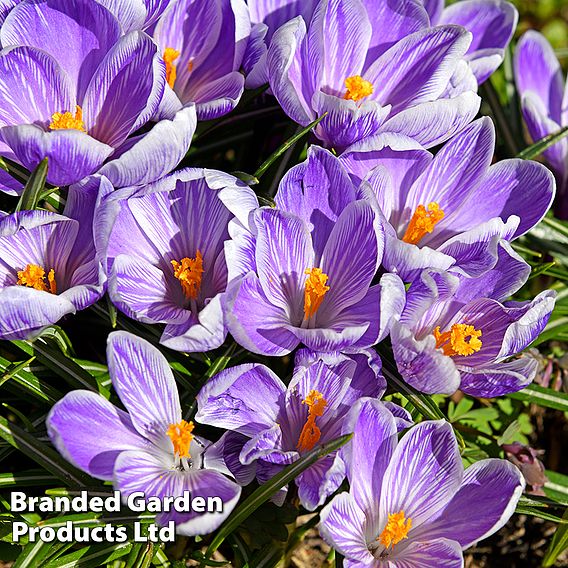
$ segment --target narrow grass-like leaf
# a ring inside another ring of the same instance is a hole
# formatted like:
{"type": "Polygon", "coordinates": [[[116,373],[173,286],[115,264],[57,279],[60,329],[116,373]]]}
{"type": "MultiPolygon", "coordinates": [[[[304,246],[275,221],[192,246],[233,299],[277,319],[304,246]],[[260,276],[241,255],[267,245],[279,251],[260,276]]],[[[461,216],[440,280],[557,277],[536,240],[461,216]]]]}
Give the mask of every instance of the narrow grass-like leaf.
{"type": "Polygon", "coordinates": [[[48,159],[45,157],[31,174],[25,186],[22,194],[16,207],[16,211],[31,210],[35,209],[39,200],[41,194],[45,189],[46,178],[48,169],[48,159]]]}
{"type": "Polygon", "coordinates": [[[27,486],[33,486],[38,487],[44,485],[60,484],[60,480],[54,476],[41,470],[32,470],[28,471],[9,473],[0,473],[0,489],[27,486]]]}
{"type": "Polygon", "coordinates": [[[38,339],[32,343],[34,351],[39,360],[43,363],[56,374],[64,379],[74,388],[85,389],[100,393],[108,398],[110,395],[109,391],[100,387],[95,378],[72,359],[63,353],[51,342],[46,341],[42,339],[38,339]]]}
{"type": "Polygon", "coordinates": [[[536,142],[519,153],[518,153],[517,157],[523,159],[533,159],[541,155],[543,152],[566,136],[568,135],[568,126],[565,126],[556,132],[546,136],[536,142]]]}
{"type": "Polygon", "coordinates": [[[44,568],[99,568],[116,559],[128,555],[133,545],[131,542],[125,542],[112,545],[96,545],[84,547],[74,552],[47,563],[44,568]]]}
{"type": "Polygon", "coordinates": [[[53,543],[45,542],[39,539],[34,542],[30,542],[26,545],[14,564],[12,568],[37,568],[43,565],[43,562],[52,552],[53,543]]]}
{"type": "Polygon", "coordinates": [[[271,498],[276,492],[289,483],[321,458],[340,448],[352,438],[352,433],[340,437],[309,452],[299,460],[288,466],[266,483],[257,489],[239,506],[233,512],[227,521],[221,526],[207,550],[206,557],[210,558],[226,538],[265,502],[271,498]]]}
{"type": "Polygon", "coordinates": [[[319,117],[284,143],[257,169],[253,176],[257,180],[259,180],[275,161],[291,147],[303,137],[316,127],[325,117],[328,113],[325,113],[319,117]]]}
{"type": "Polygon", "coordinates": [[[553,536],[542,563],[542,566],[546,568],[554,565],[557,559],[568,547],[568,507],[563,514],[563,523],[559,525],[553,536]]]}
{"type": "Polygon", "coordinates": [[[0,373],[8,373],[9,380],[2,384],[6,388],[23,394],[24,398],[30,396],[44,403],[51,405],[55,404],[63,395],[58,391],[44,381],[39,379],[34,375],[23,368],[14,371],[12,362],[0,357],[0,373]]]}
{"type": "Polygon", "coordinates": [[[37,440],[35,436],[9,422],[5,418],[0,416],[0,437],[29,457],[41,466],[64,482],[68,486],[86,486],[93,483],[90,477],[85,474],[71,465],[54,450],[45,444],[37,440]]]}
{"type": "Polygon", "coordinates": [[[152,560],[152,564],[160,568],[171,568],[171,563],[165,553],[160,547],[155,550],[154,556],[152,560]]]}
{"type": "Polygon", "coordinates": [[[534,384],[532,384],[520,391],[506,395],[510,398],[537,404],[537,405],[568,412],[568,394],[563,393],[534,384]]]}

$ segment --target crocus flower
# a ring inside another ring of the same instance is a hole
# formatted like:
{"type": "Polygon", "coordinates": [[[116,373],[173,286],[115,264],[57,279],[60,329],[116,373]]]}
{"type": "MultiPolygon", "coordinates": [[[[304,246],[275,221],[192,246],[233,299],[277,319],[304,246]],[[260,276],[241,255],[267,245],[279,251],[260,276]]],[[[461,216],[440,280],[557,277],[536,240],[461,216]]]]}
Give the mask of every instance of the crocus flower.
{"type": "MultiPolygon", "coordinates": [[[[124,32],[146,29],[156,22],[156,21],[171,2],[171,0],[95,0],[100,4],[106,7],[119,21],[124,32]]],[[[0,23],[2,23],[12,8],[23,1],[21,0],[0,0],[0,23]]]]}
{"type": "Polygon", "coordinates": [[[193,422],[183,421],[178,392],[172,372],[165,358],[160,351],[141,338],[125,332],[114,332],[109,335],[107,353],[109,373],[114,387],[127,412],[119,409],[97,393],[80,389],[67,394],[51,410],[47,419],[48,433],[53,444],[66,459],[93,477],[111,482],[120,491],[124,500],[133,492],[143,492],[146,498],[178,497],[189,490],[192,499],[219,496],[224,504],[222,512],[198,513],[191,511],[181,513],[174,510],[158,514],[157,520],[161,525],[175,520],[177,533],[189,536],[211,532],[230,514],[238,500],[241,492],[240,486],[224,475],[227,471],[220,455],[219,447],[196,435],[193,422]]]}
{"type": "Polygon", "coordinates": [[[237,105],[244,88],[244,77],[240,70],[250,34],[250,20],[247,7],[243,0],[179,0],[171,5],[156,25],[154,36],[166,65],[166,88],[179,106],[195,103],[199,120],[208,120],[227,114],[237,105]]]}
{"type": "Polygon", "coordinates": [[[414,427],[398,442],[396,427],[392,415],[375,400],[363,399],[353,409],[346,422],[345,431],[354,433],[353,439],[343,452],[348,468],[350,491],[338,494],[322,511],[319,529],[324,539],[345,557],[345,565],[350,567],[397,568],[421,567],[428,568],[463,568],[463,550],[500,529],[513,513],[524,486],[519,470],[503,459],[483,459],[464,470],[458,447],[451,425],[444,421],[426,421],[414,427]]]}
{"type": "Polygon", "coordinates": [[[63,215],[41,210],[17,212],[0,218],[0,339],[21,339],[34,337],[47,327],[57,322],[64,316],[86,308],[96,302],[104,292],[105,278],[95,254],[93,230],[93,216],[98,196],[111,191],[112,187],[106,179],[98,177],[70,187],[66,205],[63,215]]]}
{"type": "Polygon", "coordinates": [[[399,321],[395,321],[390,332],[394,356],[400,373],[409,384],[424,392],[450,394],[459,389],[473,396],[495,397],[522,389],[535,377],[539,363],[532,357],[511,358],[518,354],[534,340],[544,328],[554,307],[556,292],[544,291],[530,302],[504,301],[522,286],[530,274],[530,268],[512,249],[508,243],[502,242],[499,246],[498,260],[493,269],[476,278],[468,278],[448,272],[424,271],[420,279],[413,283],[407,293],[407,303],[399,321]]]}
{"type": "Polygon", "coordinates": [[[252,27],[243,65],[246,75],[246,87],[251,88],[256,88],[268,82],[267,56],[268,46],[275,31],[283,25],[297,16],[302,16],[305,22],[310,21],[318,0],[247,0],[252,27]]]}
{"type": "MultiPolygon", "coordinates": [[[[557,132],[563,127],[568,126],[568,113],[565,102],[568,97],[562,68],[551,46],[543,35],[531,29],[523,35],[517,45],[514,61],[515,80],[521,100],[523,115],[530,135],[535,142],[546,136],[557,132]]],[[[563,219],[568,219],[568,141],[565,137],[543,152],[559,183],[559,194],[556,206],[556,214],[563,219]]]]}
{"type": "Polygon", "coordinates": [[[390,274],[383,276],[379,284],[371,285],[383,255],[384,231],[379,221],[379,214],[370,202],[359,200],[348,204],[332,223],[324,217],[316,217],[310,226],[303,218],[277,209],[260,208],[251,217],[251,233],[236,232],[227,247],[227,255],[234,281],[225,299],[225,311],[230,333],[243,347],[256,353],[278,356],[289,353],[301,343],[315,351],[343,351],[369,347],[387,335],[389,326],[404,305],[404,286],[399,278],[390,274]]]}
{"type": "Polygon", "coordinates": [[[114,304],[130,317],[146,323],[166,323],[161,341],[164,345],[181,351],[206,351],[221,346],[226,336],[226,327],[221,305],[228,281],[224,242],[229,238],[228,223],[237,216],[246,223],[248,212],[258,205],[253,192],[243,183],[227,174],[202,169],[189,169],[179,171],[143,188],[127,188],[115,192],[106,199],[97,216],[100,236],[97,246],[109,272],[109,294],[114,304]]]}
{"type": "Polygon", "coordinates": [[[341,150],[353,143],[378,132],[396,132],[414,135],[426,148],[446,140],[474,118],[479,108],[479,97],[469,90],[450,100],[443,96],[471,41],[471,34],[460,26],[449,25],[429,27],[427,14],[416,1],[411,4],[423,15],[417,24],[415,12],[393,8],[390,2],[350,0],[320,0],[308,25],[300,15],[275,32],[270,44],[267,57],[270,87],[284,110],[295,121],[304,126],[328,112],[313,132],[327,145],[341,150]]]}
{"type": "Polygon", "coordinates": [[[122,28],[125,33],[136,30],[145,30],[151,27],[174,0],[98,0],[96,1],[105,6],[109,11],[113,13],[121,24],[122,28]]]}
{"type": "Polygon", "coordinates": [[[537,162],[518,159],[503,160],[491,166],[495,145],[494,124],[486,117],[475,121],[454,137],[434,156],[404,138],[380,135],[354,145],[339,158],[356,180],[365,180],[373,190],[386,221],[386,243],[383,265],[387,270],[398,273],[404,280],[411,281],[418,277],[421,269],[431,267],[454,270],[473,277],[492,267],[496,259],[498,242],[502,239],[510,241],[525,233],[537,224],[547,212],[554,198],[555,182],[549,170],[537,162]]]}
{"type": "Polygon", "coordinates": [[[195,109],[190,107],[176,113],[161,111],[164,118],[146,133],[133,135],[153,118],[160,106],[165,90],[165,67],[151,38],[140,31],[122,36],[119,22],[107,9],[93,0],[41,0],[37,1],[25,0],[10,12],[0,31],[0,40],[5,49],[0,52],[0,152],[32,171],[45,156],[49,159],[47,182],[57,185],[70,185],[95,172],[103,174],[117,187],[154,181],[175,167],[187,151],[196,125],[195,109]]]}
{"type": "Polygon", "coordinates": [[[444,8],[445,0],[423,0],[424,7],[429,13],[431,25],[452,24],[457,24],[462,26],[472,33],[473,38],[464,59],[468,64],[478,84],[483,83],[502,63],[505,51],[512,37],[518,23],[518,12],[512,3],[502,0],[462,0],[454,3],[444,8]]]}
{"type": "MultiPolygon", "coordinates": [[[[198,409],[196,421],[237,432],[246,437],[238,459],[244,466],[256,462],[258,476],[262,481],[276,474],[282,467],[295,461],[318,445],[328,442],[341,435],[342,425],[347,413],[354,403],[363,396],[380,397],[386,389],[386,382],[382,376],[380,359],[372,350],[364,350],[348,357],[337,353],[317,354],[304,349],[296,353],[294,374],[288,388],[269,368],[259,364],[244,364],[223,371],[207,382],[197,397],[198,409]]],[[[305,508],[312,510],[321,505],[339,487],[345,476],[344,464],[336,451],[317,462],[296,479],[300,501],[305,508]]],[[[405,427],[409,425],[409,417],[399,413],[405,427]]]]}

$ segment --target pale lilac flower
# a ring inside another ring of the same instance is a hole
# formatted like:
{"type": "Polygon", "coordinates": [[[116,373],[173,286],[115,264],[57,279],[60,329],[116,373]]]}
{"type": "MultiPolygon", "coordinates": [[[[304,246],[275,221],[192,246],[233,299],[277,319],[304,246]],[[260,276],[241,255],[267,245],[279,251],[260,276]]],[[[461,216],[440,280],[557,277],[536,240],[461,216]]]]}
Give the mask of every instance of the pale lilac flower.
{"type": "Polygon", "coordinates": [[[351,568],[463,568],[463,550],[492,534],[504,525],[513,513],[524,487],[524,482],[518,469],[505,460],[487,459],[479,461],[464,471],[457,443],[450,424],[443,421],[426,421],[412,428],[398,441],[396,425],[392,415],[376,400],[362,399],[353,409],[346,422],[344,432],[354,432],[353,441],[341,451],[348,466],[350,491],[338,494],[321,512],[320,532],[325,540],[345,557],[344,566],[351,568]]]}
{"type": "Polygon", "coordinates": [[[177,386],[167,361],[160,351],[143,339],[125,332],[114,332],[109,335],[107,351],[109,373],[114,386],[127,412],[116,407],[99,394],[83,390],[70,392],[54,405],[47,418],[48,433],[54,445],[67,460],[93,477],[112,482],[125,499],[134,492],[143,492],[146,498],[155,497],[161,498],[183,496],[184,491],[190,491],[192,499],[199,497],[221,497],[224,506],[222,512],[197,513],[192,511],[182,513],[175,510],[158,514],[157,520],[161,525],[175,520],[177,533],[190,536],[212,532],[230,515],[240,496],[241,487],[225,475],[228,471],[221,457],[222,444],[214,444],[194,434],[194,423],[183,420],[177,386]]]}

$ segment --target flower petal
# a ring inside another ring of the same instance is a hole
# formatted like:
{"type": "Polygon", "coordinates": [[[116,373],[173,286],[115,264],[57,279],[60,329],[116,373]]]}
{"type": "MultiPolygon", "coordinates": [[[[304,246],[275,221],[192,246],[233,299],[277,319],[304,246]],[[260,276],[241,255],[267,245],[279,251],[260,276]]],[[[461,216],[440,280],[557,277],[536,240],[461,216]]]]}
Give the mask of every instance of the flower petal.
{"type": "Polygon", "coordinates": [[[363,398],[352,407],[343,425],[342,434],[353,433],[353,438],[350,443],[342,448],[341,454],[347,466],[347,474],[350,485],[350,493],[357,505],[367,514],[369,524],[374,526],[377,519],[375,513],[381,494],[384,474],[387,469],[397,444],[397,427],[392,413],[378,400],[370,398],[363,398]]]}
{"type": "Polygon", "coordinates": [[[46,327],[57,323],[64,315],[75,313],[76,308],[69,300],[61,296],[22,286],[9,286],[0,290],[0,338],[8,340],[15,339],[31,339],[46,327]]]}
{"type": "Polygon", "coordinates": [[[171,450],[171,444],[165,435],[169,425],[179,423],[182,417],[178,391],[171,369],[162,353],[148,342],[132,334],[120,331],[111,333],[108,338],[107,353],[108,366],[113,385],[122,402],[129,412],[134,426],[141,435],[154,441],[159,444],[165,442],[166,450],[171,450]]]}
{"type": "Polygon", "coordinates": [[[51,121],[54,112],[75,111],[75,99],[70,81],[54,58],[41,50],[30,47],[19,46],[4,49],[0,54],[0,126],[41,123],[46,127],[51,121]]]}
{"type": "Polygon", "coordinates": [[[143,451],[147,443],[136,431],[128,414],[114,406],[100,395],[89,391],[79,390],[67,394],[52,407],[46,421],[49,436],[52,442],[61,454],[75,465],[97,479],[112,480],[115,462],[120,453],[128,450],[143,451]],[[88,416],[88,425],[84,422],[88,416]]]}
{"type": "Polygon", "coordinates": [[[167,278],[163,271],[143,259],[122,254],[115,258],[109,276],[109,295],[114,305],[124,313],[136,320],[146,323],[184,323],[189,319],[193,319],[189,310],[184,309],[176,302],[167,278]]]}
{"type": "Polygon", "coordinates": [[[142,492],[147,497],[157,497],[162,498],[183,496],[185,491],[190,492],[191,500],[201,496],[207,503],[208,497],[220,497],[223,504],[222,512],[213,512],[197,513],[193,512],[179,513],[175,511],[159,514],[157,521],[164,526],[171,520],[175,520],[177,533],[189,536],[209,533],[216,529],[233,510],[240,496],[241,487],[217,471],[198,469],[183,471],[173,469],[158,456],[147,453],[124,452],[120,455],[115,467],[115,482],[124,497],[136,492],[142,492]]]}
{"type": "MultiPolygon", "coordinates": [[[[446,507],[461,485],[463,474],[463,467],[457,443],[452,427],[448,422],[441,420],[422,422],[408,431],[403,437],[396,448],[384,476],[380,501],[380,518],[385,522],[389,515],[403,510],[406,517],[412,520],[412,530],[434,518],[446,507]]],[[[411,531],[409,538],[413,539],[411,531]]]]}
{"type": "MultiPolygon", "coordinates": [[[[1,29],[0,38],[2,45],[25,45],[40,49],[48,53],[58,62],[69,77],[77,95],[77,99],[80,105],[89,81],[106,54],[121,36],[119,22],[101,4],[82,0],[71,2],[64,0],[44,0],[39,2],[22,2],[10,13],[1,29]]],[[[51,112],[60,112],[58,108],[51,112]]]]}
{"type": "Polygon", "coordinates": [[[436,349],[434,335],[429,335],[421,340],[417,340],[410,329],[396,321],[391,328],[391,338],[395,360],[399,371],[407,383],[419,390],[428,394],[452,394],[459,388],[460,380],[460,375],[452,359],[436,349]]]}
{"type": "Polygon", "coordinates": [[[80,131],[69,129],[46,132],[34,125],[22,125],[20,126],[8,126],[0,129],[0,138],[9,145],[19,161],[29,170],[33,171],[44,158],[48,159],[47,181],[53,185],[62,186],[70,185],[97,171],[112,151],[111,147],[80,131]]]}
{"type": "Polygon", "coordinates": [[[429,542],[412,542],[399,553],[395,553],[395,557],[392,559],[397,568],[438,568],[442,566],[445,568],[462,568],[464,564],[461,548],[457,542],[453,540],[441,539],[429,542]]]}
{"type": "Polygon", "coordinates": [[[407,107],[436,100],[444,91],[453,73],[456,66],[467,50],[471,41],[471,34],[459,26],[445,26],[427,28],[407,36],[387,50],[365,73],[365,78],[375,86],[373,97],[384,105],[392,104],[394,115],[407,107]]]}
{"type": "Polygon", "coordinates": [[[357,505],[354,499],[349,493],[343,492],[338,495],[327,505],[323,509],[320,514],[321,521],[318,528],[321,535],[327,543],[347,558],[358,562],[357,566],[372,566],[376,563],[374,558],[367,548],[365,532],[365,525],[366,521],[365,514],[357,505]]]}
{"type": "Polygon", "coordinates": [[[299,325],[303,317],[305,270],[314,267],[314,255],[310,236],[306,224],[298,217],[274,209],[262,209],[257,211],[255,217],[258,233],[256,239],[256,263],[259,280],[266,297],[277,306],[286,311],[291,321],[299,325]]]}
{"type": "Polygon", "coordinates": [[[436,521],[429,525],[424,525],[418,537],[429,540],[439,538],[450,538],[458,542],[464,549],[496,532],[504,525],[513,513],[524,488],[525,483],[518,468],[506,460],[500,459],[485,459],[475,463],[465,470],[462,485],[436,521]]]}
{"type": "Polygon", "coordinates": [[[527,356],[507,362],[503,362],[480,368],[473,368],[462,371],[461,376],[460,390],[472,396],[483,398],[491,398],[518,391],[522,389],[532,382],[539,368],[538,360],[527,356]]]}
{"type": "Polygon", "coordinates": [[[155,45],[149,37],[140,32],[132,32],[121,38],[107,54],[90,81],[85,96],[83,114],[86,127],[92,136],[114,147],[120,146],[129,135],[145,124],[155,113],[163,96],[165,81],[165,71],[163,63],[159,61],[155,45]]]}
{"type": "Polygon", "coordinates": [[[455,24],[461,25],[473,34],[473,38],[467,54],[479,84],[483,83],[497,68],[502,62],[505,49],[509,43],[517,26],[518,13],[513,4],[502,0],[466,0],[458,4],[449,6],[442,12],[440,23],[455,24]]]}
{"type": "Polygon", "coordinates": [[[304,94],[303,89],[304,74],[302,68],[304,64],[301,53],[304,49],[306,34],[306,25],[302,17],[297,17],[280,27],[275,33],[269,47],[267,58],[267,62],[270,87],[274,95],[283,109],[290,118],[301,125],[306,126],[317,117],[311,107],[311,101],[314,91],[313,87],[308,87],[304,94]]]}
{"type": "Polygon", "coordinates": [[[365,201],[357,201],[348,205],[339,217],[324,248],[321,260],[321,270],[329,276],[328,284],[330,288],[324,298],[316,320],[331,322],[336,314],[340,314],[344,309],[354,305],[364,298],[382,259],[384,244],[384,231],[371,204],[365,201]]]}
{"type": "Polygon", "coordinates": [[[314,132],[326,145],[336,148],[340,151],[354,143],[378,132],[390,113],[391,109],[390,105],[383,106],[373,100],[365,100],[359,103],[320,91],[313,94],[312,103],[319,117],[326,113],[325,117],[316,127],[314,132]]]}
{"type": "Polygon", "coordinates": [[[289,323],[288,317],[284,310],[272,304],[266,299],[258,278],[254,273],[250,273],[243,278],[241,282],[237,281],[232,292],[227,295],[224,301],[224,308],[229,331],[240,345],[255,353],[277,356],[281,356],[289,353],[298,345],[299,341],[294,334],[285,328],[289,323]],[[254,310],[250,310],[250,306],[254,306],[254,310]]]}
{"type": "Polygon", "coordinates": [[[390,118],[383,124],[382,131],[386,132],[403,134],[414,139],[425,148],[431,148],[446,141],[460,131],[476,117],[481,104],[481,99],[476,93],[466,92],[450,99],[443,99],[419,104],[403,110],[390,118]]]}
{"type": "Polygon", "coordinates": [[[561,123],[562,102],[564,79],[560,64],[551,46],[542,34],[534,30],[530,30],[522,36],[517,45],[514,60],[515,78],[521,99],[529,92],[537,96],[546,110],[546,114],[556,122],[561,123]]]}
{"type": "Polygon", "coordinates": [[[197,123],[196,115],[194,106],[190,106],[177,112],[172,120],[164,119],[155,124],[148,133],[128,142],[117,150],[99,172],[110,180],[115,187],[122,187],[148,184],[161,178],[174,169],[181,161],[189,149],[197,123]]]}
{"type": "Polygon", "coordinates": [[[250,437],[268,428],[272,427],[277,420],[279,409],[286,391],[286,387],[278,377],[269,369],[263,365],[257,364],[246,364],[227,369],[219,373],[207,382],[197,396],[198,409],[196,420],[200,422],[229,430],[235,430],[250,437]]]}

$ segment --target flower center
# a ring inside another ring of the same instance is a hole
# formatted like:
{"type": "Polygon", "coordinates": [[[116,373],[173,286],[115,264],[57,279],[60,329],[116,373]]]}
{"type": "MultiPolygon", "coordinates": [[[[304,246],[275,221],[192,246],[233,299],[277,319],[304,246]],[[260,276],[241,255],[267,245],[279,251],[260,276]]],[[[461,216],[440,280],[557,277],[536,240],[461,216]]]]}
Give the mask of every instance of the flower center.
{"type": "Polygon", "coordinates": [[[441,333],[439,325],[435,328],[433,333],[436,340],[436,347],[442,349],[444,354],[451,357],[456,355],[467,356],[471,355],[479,351],[482,346],[482,342],[479,338],[483,335],[481,330],[477,330],[474,326],[466,324],[453,324],[450,331],[441,333]]]}
{"type": "Polygon", "coordinates": [[[176,67],[173,63],[180,55],[180,51],[173,49],[175,48],[167,47],[163,54],[163,59],[165,63],[166,69],[166,80],[169,86],[173,89],[176,79],[177,75],[177,71],[176,67]]]}
{"type": "Polygon", "coordinates": [[[57,112],[52,115],[52,120],[49,126],[51,130],[69,129],[73,129],[86,132],[85,126],[82,117],[82,108],[77,104],[75,116],[70,112],[61,113],[57,112]]]}
{"type": "Polygon", "coordinates": [[[445,216],[444,211],[440,209],[439,204],[435,202],[430,202],[427,209],[423,205],[419,205],[413,215],[410,221],[406,231],[402,239],[405,243],[416,244],[428,233],[432,233],[436,224],[442,220],[445,216]]]}
{"type": "Polygon", "coordinates": [[[201,287],[202,275],[204,271],[203,267],[202,256],[199,250],[197,250],[195,259],[185,257],[179,262],[172,260],[171,263],[174,269],[174,276],[180,281],[184,295],[189,299],[196,300],[201,287]]]}
{"type": "Polygon", "coordinates": [[[345,85],[347,90],[343,98],[348,100],[359,101],[373,93],[374,89],[373,84],[364,79],[360,75],[357,75],[346,78],[345,85]]]}
{"type": "Polygon", "coordinates": [[[180,458],[191,458],[189,451],[190,445],[193,438],[192,432],[194,428],[194,425],[192,421],[188,422],[182,419],[178,424],[170,424],[166,433],[172,442],[174,449],[174,453],[180,458]]]}
{"type": "Polygon", "coordinates": [[[54,269],[51,269],[47,275],[47,282],[45,271],[42,267],[34,264],[28,264],[25,269],[17,272],[18,279],[17,284],[18,285],[26,286],[37,290],[49,292],[56,295],[56,285],[54,269]]]}
{"type": "Polygon", "coordinates": [[[315,390],[311,390],[306,398],[301,403],[308,405],[308,416],[306,422],[298,439],[297,448],[300,452],[310,451],[320,439],[322,433],[316,424],[316,418],[322,416],[328,403],[320,392],[315,390]]]}
{"type": "Polygon", "coordinates": [[[324,298],[325,294],[329,291],[330,287],[326,285],[328,279],[328,275],[322,272],[320,268],[305,269],[305,273],[308,277],[305,284],[304,297],[304,314],[306,320],[310,319],[318,310],[324,298]]]}
{"type": "Polygon", "coordinates": [[[388,548],[397,544],[404,539],[408,538],[408,532],[411,530],[412,522],[410,518],[406,519],[404,512],[402,510],[397,513],[391,514],[388,515],[388,521],[384,529],[377,539],[387,548],[388,548]]]}

